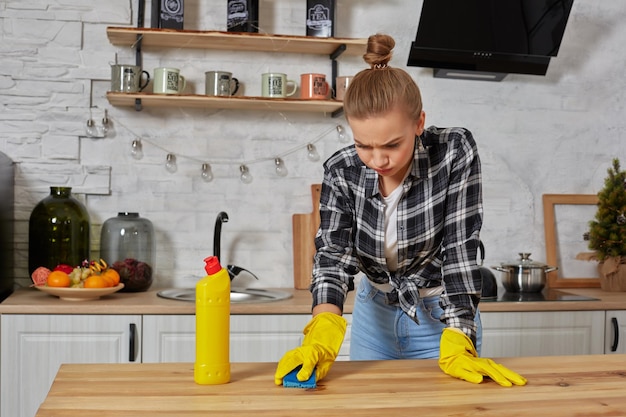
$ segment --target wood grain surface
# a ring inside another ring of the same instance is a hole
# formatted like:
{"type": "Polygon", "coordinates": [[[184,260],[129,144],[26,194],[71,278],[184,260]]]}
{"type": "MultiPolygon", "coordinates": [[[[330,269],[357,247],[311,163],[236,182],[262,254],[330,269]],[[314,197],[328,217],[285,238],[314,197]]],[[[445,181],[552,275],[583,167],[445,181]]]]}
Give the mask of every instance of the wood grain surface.
{"type": "Polygon", "coordinates": [[[313,257],[315,253],[315,249],[314,238],[320,223],[319,207],[321,191],[321,184],[312,184],[311,191],[312,205],[313,209],[311,213],[303,214],[295,214],[292,216],[293,238],[294,279],[294,289],[308,289],[312,279],[313,257]]]}
{"type": "Polygon", "coordinates": [[[194,108],[208,108],[250,110],[259,110],[332,113],[342,110],[343,103],[332,99],[324,100],[289,98],[275,98],[244,96],[219,97],[196,94],[156,94],[148,92],[126,93],[108,91],[105,96],[112,105],[130,107],[135,106],[135,100],[141,100],[143,105],[149,107],[166,107],[170,108],[176,106],[194,108]]]}
{"type": "Polygon", "coordinates": [[[335,53],[341,46],[345,47],[344,55],[359,56],[366,52],[367,38],[326,38],[290,35],[253,33],[242,33],[215,31],[181,30],[146,28],[114,27],[107,27],[107,35],[112,45],[125,46],[134,46],[137,42],[138,37],[142,37],[142,47],[193,48],[224,50],[229,52],[246,51],[256,51],[329,55],[335,53]]]}
{"type": "MultiPolygon", "coordinates": [[[[67,301],[54,297],[31,288],[17,290],[0,304],[0,314],[105,314],[143,314],[190,315],[195,313],[195,303],[169,300],[157,296],[158,288],[138,293],[116,293],[90,301],[67,301]]],[[[609,292],[596,288],[573,288],[567,290],[568,293],[577,294],[595,298],[595,301],[569,301],[565,302],[549,301],[517,302],[481,302],[480,306],[481,312],[522,312],[626,310],[626,292],[609,292]]],[[[257,303],[231,304],[231,314],[311,314],[311,293],[307,290],[297,290],[290,288],[277,288],[293,294],[291,298],[271,303],[257,303]]],[[[355,293],[351,290],[348,294],[344,308],[344,313],[352,313],[355,293]]]]}
{"type": "Polygon", "coordinates": [[[193,363],[135,364],[62,365],[47,397],[37,413],[37,417],[62,416],[66,417],[171,416],[267,416],[278,417],[307,415],[317,417],[347,415],[352,417],[367,416],[478,416],[482,417],[567,416],[626,416],[626,355],[590,355],[586,356],[503,358],[498,361],[523,375],[529,380],[527,386],[504,388],[487,379],[480,384],[473,384],[450,377],[439,370],[436,360],[358,361],[335,363],[328,376],[314,389],[283,388],[273,383],[274,363],[232,363],[231,382],[225,385],[202,386],[193,382],[193,363]]]}

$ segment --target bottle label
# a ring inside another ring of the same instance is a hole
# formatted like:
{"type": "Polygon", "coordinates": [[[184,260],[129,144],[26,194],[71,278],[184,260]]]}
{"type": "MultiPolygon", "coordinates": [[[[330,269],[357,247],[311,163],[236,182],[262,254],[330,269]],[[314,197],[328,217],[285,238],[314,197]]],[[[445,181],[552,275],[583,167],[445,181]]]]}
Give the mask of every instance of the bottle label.
{"type": "Polygon", "coordinates": [[[249,19],[249,13],[246,1],[244,0],[234,0],[228,2],[227,21],[227,28],[230,29],[237,26],[245,24],[249,19]]]}
{"type": "Polygon", "coordinates": [[[306,23],[307,31],[307,35],[325,37],[329,37],[333,35],[333,11],[327,5],[320,3],[316,3],[307,9],[307,18],[306,23]]]}
{"type": "Polygon", "coordinates": [[[166,28],[183,29],[184,9],[184,5],[183,0],[161,0],[161,5],[159,18],[160,22],[160,27],[166,28]]]}

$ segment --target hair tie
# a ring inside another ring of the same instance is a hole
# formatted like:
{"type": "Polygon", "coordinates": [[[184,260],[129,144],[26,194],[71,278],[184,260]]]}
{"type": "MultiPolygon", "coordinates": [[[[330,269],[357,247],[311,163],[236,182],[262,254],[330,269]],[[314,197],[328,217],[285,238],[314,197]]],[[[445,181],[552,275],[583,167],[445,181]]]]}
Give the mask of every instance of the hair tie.
{"type": "Polygon", "coordinates": [[[388,67],[389,66],[385,63],[378,63],[374,65],[374,68],[377,69],[383,69],[388,67]]]}

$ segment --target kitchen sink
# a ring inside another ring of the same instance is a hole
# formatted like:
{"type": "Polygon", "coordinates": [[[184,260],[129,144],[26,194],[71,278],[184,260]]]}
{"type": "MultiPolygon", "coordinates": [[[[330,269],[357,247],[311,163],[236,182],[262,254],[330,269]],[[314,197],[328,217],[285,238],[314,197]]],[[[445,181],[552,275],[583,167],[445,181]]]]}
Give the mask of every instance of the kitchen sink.
{"type": "MultiPolygon", "coordinates": [[[[263,303],[279,301],[290,298],[292,295],[287,292],[279,290],[270,290],[254,288],[239,288],[233,287],[231,290],[231,303],[263,303]]],[[[195,288],[183,288],[179,289],[176,288],[172,289],[166,289],[157,292],[158,297],[181,301],[190,301],[195,302],[195,288]]]]}

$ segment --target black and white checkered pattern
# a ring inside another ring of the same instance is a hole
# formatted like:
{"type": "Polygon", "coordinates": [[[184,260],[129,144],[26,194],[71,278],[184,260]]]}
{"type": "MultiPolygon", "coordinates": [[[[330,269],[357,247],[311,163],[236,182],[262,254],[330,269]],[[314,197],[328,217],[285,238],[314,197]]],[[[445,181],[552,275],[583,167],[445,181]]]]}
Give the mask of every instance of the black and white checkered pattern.
{"type": "Polygon", "coordinates": [[[460,329],[474,340],[476,329],[474,319],[481,291],[481,280],[476,261],[476,253],[482,221],[482,193],[480,161],[472,134],[467,129],[429,127],[416,141],[414,161],[410,172],[403,184],[404,192],[398,207],[398,269],[393,274],[387,269],[384,250],[384,203],[378,189],[378,174],[364,165],[357,155],[354,145],[341,149],[326,161],[320,204],[321,224],[315,239],[317,251],[315,257],[312,288],[313,304],[332,303],[342,308],[352,277],[361,271],[375,283],[390,283],[396,293],[399,307],[415,320],[415,312],[419,297],[419,288],[443,285],[445,289],[440,301],[444,313],[441,320],[449,326],[460,329]]]}

